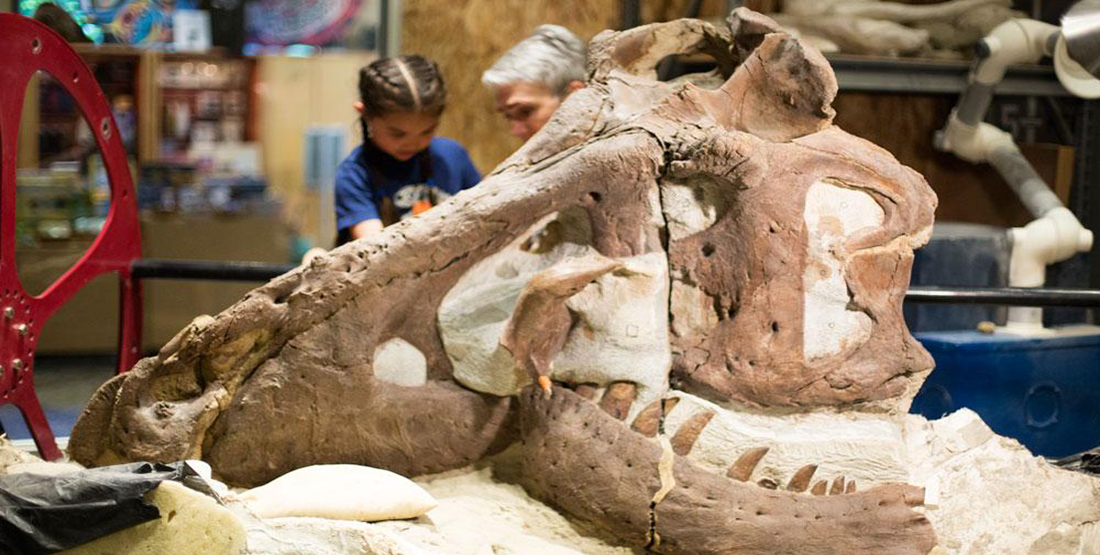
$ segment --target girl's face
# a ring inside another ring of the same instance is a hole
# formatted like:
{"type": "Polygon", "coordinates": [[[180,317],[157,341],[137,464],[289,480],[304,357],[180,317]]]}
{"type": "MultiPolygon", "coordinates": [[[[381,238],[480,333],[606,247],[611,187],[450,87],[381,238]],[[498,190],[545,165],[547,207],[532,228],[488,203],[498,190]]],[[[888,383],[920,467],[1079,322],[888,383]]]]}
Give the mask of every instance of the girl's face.
{"type": "Polygon", "coordinates": [[[417,112],[399,112],[366,119],[370,135],[369,138],[379,149],[400,161],[407,161],[427,148],[438,126],[440,118],[417,112]]]}

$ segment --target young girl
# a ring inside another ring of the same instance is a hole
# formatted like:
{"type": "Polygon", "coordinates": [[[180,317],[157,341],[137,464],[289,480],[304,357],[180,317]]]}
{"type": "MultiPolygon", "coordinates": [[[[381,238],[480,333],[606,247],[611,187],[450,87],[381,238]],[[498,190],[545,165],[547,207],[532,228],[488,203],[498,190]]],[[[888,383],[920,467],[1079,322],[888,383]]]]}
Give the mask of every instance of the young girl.
{"type": "Polygon", "coordinates": [[[335,201],[338,234],[337,245],[362,237],[404,218],[421,212],[462,190],[472,187],[480,181],[480,176],[464,148],[453,140],[433,136],[445,106],[446,94],[443,81],[436,64],[420,56],[403,56],[375,61],[359,71],[360,102],[354,106],[361,115],[365,143],[352,151],[336,170],[335,201]]]}

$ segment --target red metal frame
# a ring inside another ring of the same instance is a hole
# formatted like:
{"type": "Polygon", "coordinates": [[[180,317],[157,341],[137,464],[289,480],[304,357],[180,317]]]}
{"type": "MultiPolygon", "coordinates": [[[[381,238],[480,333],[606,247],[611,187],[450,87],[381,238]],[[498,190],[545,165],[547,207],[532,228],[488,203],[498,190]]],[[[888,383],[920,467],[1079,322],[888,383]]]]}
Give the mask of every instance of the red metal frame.
{"type": "Polygon", "coordinates": [[[131,278],[131,261],[140,257],[140,235],[134,190],[125,152],[106,98],[86,64],[62,38],[47,27],[30,19],[12,14],[0,13],[0,173],[0,356],[0,405],[11,403],[18,407],[28,425],[40,454],[50,461],[61,456],[33,386],[34,350],[44,322],[80,288],[95,276],[105,272],[118,272],[120,278],[119,371],[129,370],[139,356],[141,320],[141,284],[131,278]],[[67,271],[38,296],[28,295],[18,278],[15,261],[16,184],[17,144],[25,90],[35,71],[47,71],[68,90],[93,130],[110,181],[111,203],[105,226],[86,253],[67,271]]]}

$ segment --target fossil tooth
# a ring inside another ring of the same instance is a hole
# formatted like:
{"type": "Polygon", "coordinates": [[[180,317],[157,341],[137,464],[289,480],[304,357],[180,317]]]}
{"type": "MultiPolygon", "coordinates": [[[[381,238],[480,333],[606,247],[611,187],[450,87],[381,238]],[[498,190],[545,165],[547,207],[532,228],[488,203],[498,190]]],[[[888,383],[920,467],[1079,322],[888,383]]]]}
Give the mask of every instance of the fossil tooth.
{"type": "Polygon", "coordinates": [[[829,491],[829,495],[838,495],[844,493],[845,483],[845,478],[842,476],[835,478],[829,491]]]}
{"type": "Polygon", "coordinates": [[[791,479],[787,487],[788,491],[804,492],[808,487],[813,476],[817,469],[817,465],[810,464],[803,467],[798,470],[791,479]]]}
{"type": "Polygon", "coordinates": [[[608,386],[608,387],[599,403],[600,408],[613,417],[619,420],[624,420],[628,414],[631,406],[636,396],[636,385],[629,382],[617,382],[608,386]]]}
{"type": "Polygon", "coordinates": [[[821,496],[826,494],[827,490],[828,484],[827,480],[824,480],[816,482],[811,490],[811,493],[816,496],[821,496]]]}
{"type": "Polygon", "coordinates": [[[582,397],[589,400],[594,400],[596,396],[597,390],[597,386],[593,384],[578,384],[575,389],[575,392],[582,397]]]}
{"type": "Polygon", "coordinates": [[[671,440],[673,450],[677,455],[684,456],[688,455],[697,440],[703,429],[710,421],[715,416],[716,412],[708,410],[694,414],[679,428],[671,440]]]}
{"type": "Polygon", "coordinates": [[[730,468],[727,473],[727,477],[743,482],[748,481],[759,462],[770,449],[767,447],[757,447],[744,452],[730,468]]]}
{"type": "Polygon", "coordinates": [[[671,397],[663,399],[663,414],[667,415],[676,407],[680,400],[680,397],[671,397]]]}
{"type": "Polygon", "coordinates": [[[658,430],[662,411],[661,407],[662,399],[657,399],[641,411],[635,419],[631,427],[635,431],[647,437],[656,437],[658,430]]]}

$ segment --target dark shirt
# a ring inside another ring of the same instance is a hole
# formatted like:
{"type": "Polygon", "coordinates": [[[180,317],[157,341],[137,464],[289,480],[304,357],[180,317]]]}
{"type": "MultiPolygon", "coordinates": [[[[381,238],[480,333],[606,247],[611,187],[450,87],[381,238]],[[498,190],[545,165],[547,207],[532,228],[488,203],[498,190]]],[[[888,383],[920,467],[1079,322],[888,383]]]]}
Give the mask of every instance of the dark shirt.
{"type": "Polygon", "coordinates": [[[347,240],[347,232],[354,225],[366,220],[380,219],[385,226],[412,215],[414,204],[427,202],[433,206],[462,190],[470,188],[478,183],[481,177],[464,148],[453,140],[435,136],[426,150],[409,160],[402,162],[383,152],[369,142],[353,150],[337,169],[335,180],[335,206],[340,237],[339,243],[347,240]]]}

